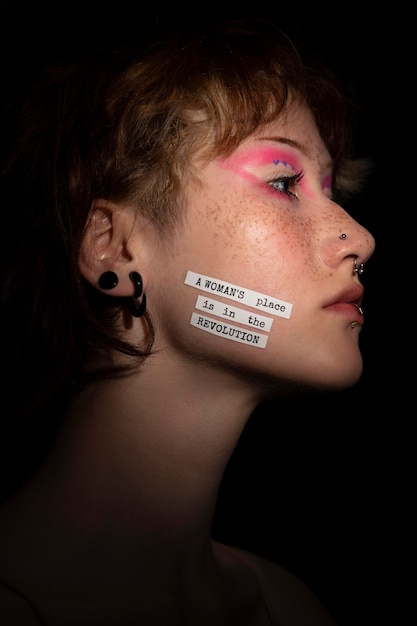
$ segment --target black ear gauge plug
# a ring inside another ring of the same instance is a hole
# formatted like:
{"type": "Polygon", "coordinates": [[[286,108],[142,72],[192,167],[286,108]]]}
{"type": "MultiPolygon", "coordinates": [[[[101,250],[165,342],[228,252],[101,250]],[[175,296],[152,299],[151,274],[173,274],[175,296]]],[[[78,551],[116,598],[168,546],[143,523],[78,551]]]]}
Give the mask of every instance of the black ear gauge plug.
{"type": "Polygon", "coordinates": [[[118,282],[118,277],[116,273],[112,271],[108,271],[104,272],[100,275],[98,283],[101,288],[106,290],[110,290],[117,286],[118,282]]]}

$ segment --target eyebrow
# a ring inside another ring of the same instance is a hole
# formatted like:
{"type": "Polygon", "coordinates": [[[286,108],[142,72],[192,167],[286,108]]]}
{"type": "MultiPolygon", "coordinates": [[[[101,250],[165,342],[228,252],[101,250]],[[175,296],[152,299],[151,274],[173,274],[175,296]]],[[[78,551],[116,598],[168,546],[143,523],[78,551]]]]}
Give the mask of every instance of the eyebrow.
{"type": "MultiPolygon", "coordinates": [[[[296,140],[291,139],[287,137],[275,136],[261,136],[257,138],[262,141],[271,141],[288,145],[295,148],[305,156],[308,158],[312,158],[312,154],[311,150],[307,146],[307,145],[296,140]]],[[[333,161],[330,159],[326,166],[330,167],[333,165],[333,161]]]]}
{"type": "Polygon", "coordinates": [[[274,136],[260,136],[258,140],[265,141],[271,141],[286,144],[291,146],[297,149],[301,152],[306,156],[311,156],[311,153],[305,144],[303,144],[297,141],[286,137],[274,136]]]}

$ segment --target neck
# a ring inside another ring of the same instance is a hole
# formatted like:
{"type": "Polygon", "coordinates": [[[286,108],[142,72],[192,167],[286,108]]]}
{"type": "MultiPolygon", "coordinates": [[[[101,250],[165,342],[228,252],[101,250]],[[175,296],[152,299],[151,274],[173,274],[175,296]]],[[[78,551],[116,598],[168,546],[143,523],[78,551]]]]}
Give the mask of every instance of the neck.
{"type": "Polygon", "coordinates": [[[156,360],[147,364],[138,375],[93,383],[72,402],[55,445],[43,467],[9,505],[4,524],[12,541],[11,563],[25,563],[24,580],[19,569],[12,564],[10,578],[24,589],[32,579],[37,588],[59,595],[63,589],[71,589],[80,598],[96,594],[97,605],[101,606],[103,592],[113,598],[135,598],[141,580],[141,609],[154,611],[157,604],[166,603],[160,610],[165,615],[172,610],[170,602],[181,596],[185,606],[195,603],[198,615],[208,601],[220,608],[229,605],[237,610],[256,588],[250,575],[210,537],[219,486],[227,463],[249,416],[259,402],[258,392],[226,375],[220,380],[207,368],[170,366],[156,360]],[[225,581],[225,591],[219,592],[218,579],[225,581]]]}
{"type": "Polygon", "coordinates": [[[93,383],[74,401],[52,454],[40,476],[53,476],[47,479],[67,518],[81,528],[99,529],[110,537],[126,538],[126,546],[137,545],[143,559],[143,546],[138,546],[138,528],[151,557],[159,545],[164,545],[165,557],[168,547],[184,562],[184,549],[200,558],[210,540],[212,523],[219,486],[227,463],[248,418],[258,402],[253,391],[249,393],[244,385],[224,376],[221,381],[208,369],[201,367],[197,375],[194,368],[163,365],[156,361],[144,367],[138,375],[93,383]]]}

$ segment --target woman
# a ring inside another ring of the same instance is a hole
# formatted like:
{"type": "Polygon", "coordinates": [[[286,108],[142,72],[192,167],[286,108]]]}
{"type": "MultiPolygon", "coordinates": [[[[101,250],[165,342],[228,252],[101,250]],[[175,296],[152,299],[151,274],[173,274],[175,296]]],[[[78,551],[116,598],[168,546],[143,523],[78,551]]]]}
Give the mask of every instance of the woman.
{"type": "Polygon", "coordinates": [[[17,379],[24,388],[4,420],[10,441],[26,429],[54,425],[54,435],[40,465],[5,499],[0,511],[0,617],[9,624],[61,626],[194,625],[334,625],[333,617],[301,582],[286,570],[251,553],[212,540],[211,527],[222,475],[248,418],[261,402],[314,389],[333,390],[353,386],[363,371],[358,339],[364,320],[361,275],[375,245],[371,234],[347,214],[338,202],[358,188],[368,172],[367,163],[353,160],[345,103],[334,79],[309,68],[289,40],[272,25],[255,22],[181,32],[115,49],[84,50],[44,73],[8,126],[9,140],[4,160],[1,195],[6,210],[2,226],[2,307],[7,390],[17,379]]]}

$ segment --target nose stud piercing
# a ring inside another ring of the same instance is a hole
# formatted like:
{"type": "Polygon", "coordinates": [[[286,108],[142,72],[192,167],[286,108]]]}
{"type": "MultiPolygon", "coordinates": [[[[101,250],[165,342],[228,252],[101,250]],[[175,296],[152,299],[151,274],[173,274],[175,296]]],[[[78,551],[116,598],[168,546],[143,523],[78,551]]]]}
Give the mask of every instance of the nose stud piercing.
{"type": "Polygon", "coordinates": [[[357,257],[355,257],[353,263],[353,272],[358,274],[361,275],[364,273],[364,265],[362,262],[359,266],[357,263],[357,257]]]}
{"type": "Polygon", "coordinates": [[[342,233],[339,237],[341,240],[345,240],[347,237],[346,233],[342,233]]]}

